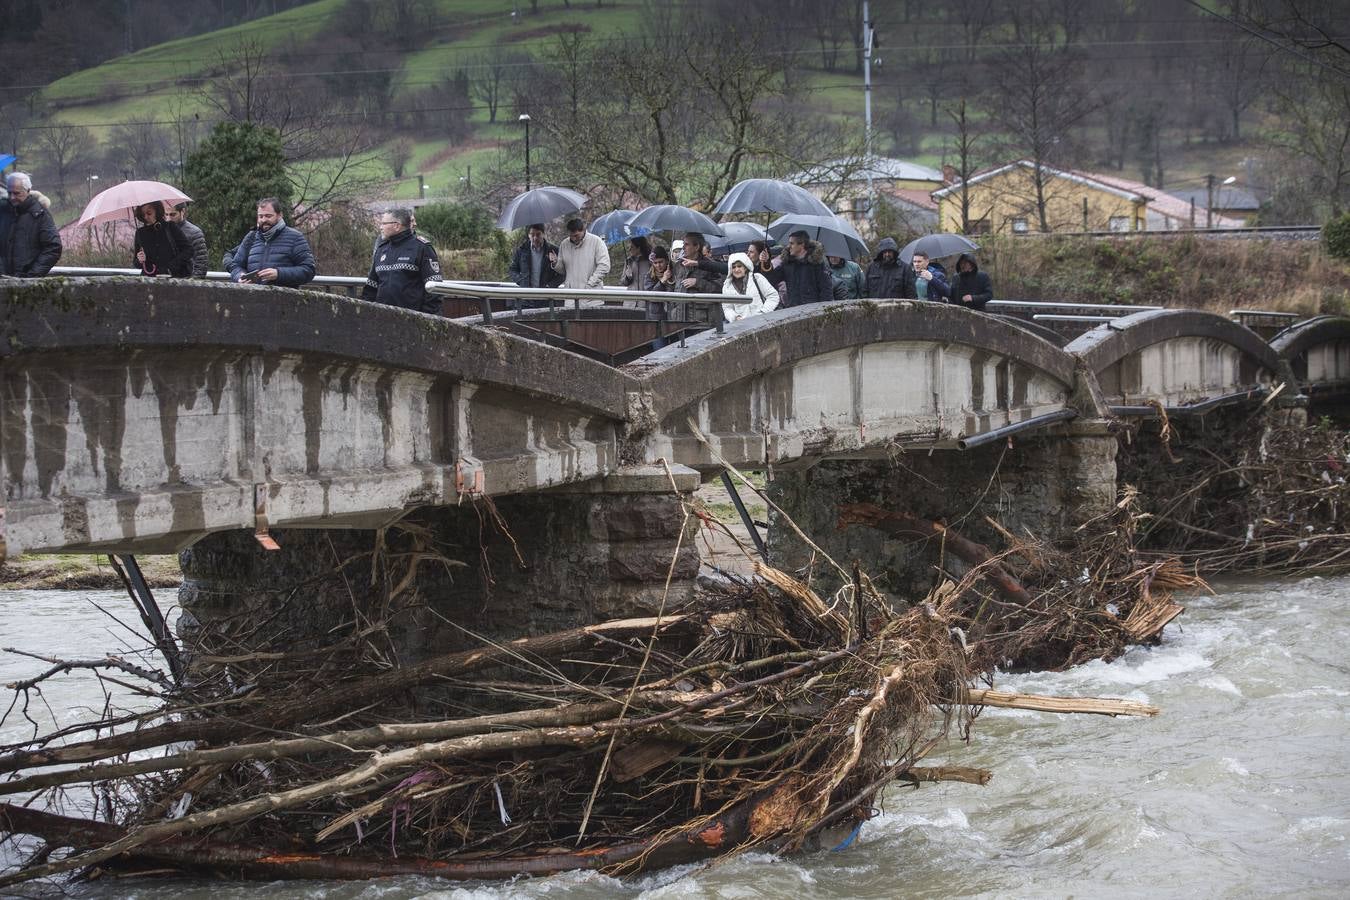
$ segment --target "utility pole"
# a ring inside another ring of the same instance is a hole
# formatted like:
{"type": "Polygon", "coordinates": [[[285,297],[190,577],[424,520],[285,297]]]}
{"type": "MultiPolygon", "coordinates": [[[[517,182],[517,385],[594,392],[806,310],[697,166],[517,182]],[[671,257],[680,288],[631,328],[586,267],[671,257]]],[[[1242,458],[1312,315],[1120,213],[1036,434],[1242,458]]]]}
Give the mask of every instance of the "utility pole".
{"type": "Polygon", "coordinates": [[[525,137],[525,190],[530,190],[530,142],[529,135],[531,118],[528,113],[519,115],[518,121],[524,123],[525,137]]]}
{"type": "Polygon", "coordinates": [[[873,43],[873,31],[870,15],[870,5],[868,0],[863,0],[863,43],[865,119],[865,164],[866,168],[868,205],[867,214],[869,222],[874,220],[875,197],[873,183],[872,110],[871,62],[873,43]]]}
{"type": "Polygon", "coordinates": [[[1207,194],[1206,217],[1206,229],[1212,229],[1213,225],[1213,215],[1212,210],[1214,202],[1214,196],[1215,176],[1211,173],[1206,176],[1207,194]]]}

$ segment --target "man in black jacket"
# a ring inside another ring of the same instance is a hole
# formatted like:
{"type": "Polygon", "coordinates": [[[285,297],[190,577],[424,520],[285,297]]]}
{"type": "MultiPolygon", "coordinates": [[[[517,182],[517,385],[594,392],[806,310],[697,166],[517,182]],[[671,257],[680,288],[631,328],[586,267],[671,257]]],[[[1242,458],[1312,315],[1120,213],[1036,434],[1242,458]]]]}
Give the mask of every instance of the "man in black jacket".
{"type": "Polygon", "coordinates": [[[521,287],[557,288],[564,282],[564,276],[554,270],[549,260],[550,254],[558,253],[558,247],[545,241],[543,224],[532,224],[527,229],[527,239],[520,244],[514,252],[508,273],[511,281],[521,287]]]}
{"type": "Polygon", "coordinates": [[[888,237],[880,240],[877,245],[876,254],[865,275],[866,296],[875,299],[898,298],[902,296],[905,271],[898,259],[898,248],[895,240],[888,237]]]}
{"type": "Polygon", "coordinates": [[[5,180],[9,202],[0,211],[0,274],[19,277],[40,277],[46,275],[60,259],[62,248],[59,232],[50,214],[32,191],[31,179],[27,174],[15,172],[9,174],[5,180]]]}
{"type": "Polygon", "coordinates": [[[798,230],[790,234],[780,270],[787,293],[786,302],[780,303],[780,307],[796,307],[810,303],[831,301],[834,297],[834,281],[826,265],[823,246],[818,242],[810,240],[807,232],[798,230]]]}
{"type": "Polygon", "coordinates": [[[974,257],[968,254],[962,254],[958,259],[956,266],[956,277],[952,282],[949,303],[977,310],[983,310],[992,297],[992,283],[989,275],[980,271],[974,257]]]}
{"type": "Polygon", "coordinates": [[[442,280],[440,264],[436,253],[430,242],[414,233],[411,228],[411,212],[407,209],[395,209],[381,214],[379,225],[383,239],[376,246],[375,257],[362,294],[362,299],[426,313],[439,314],[441,306],[440,299],[426,290],[425,282],[442,280]]]}

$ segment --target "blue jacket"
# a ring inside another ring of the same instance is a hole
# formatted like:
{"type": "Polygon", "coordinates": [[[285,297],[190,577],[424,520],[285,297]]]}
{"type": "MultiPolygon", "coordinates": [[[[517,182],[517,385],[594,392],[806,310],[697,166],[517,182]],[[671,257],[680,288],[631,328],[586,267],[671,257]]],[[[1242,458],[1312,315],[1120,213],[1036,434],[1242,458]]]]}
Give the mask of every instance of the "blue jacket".
{"type": "Polygon", "coordinates": [[[243,274],[266,268],[276,268],[279,273],[274,285],[296,287],[312,281],[316,272],[314,256],[305,236],[295,229],[280,222],[264,235],[255,230],[248,233],[237,249],[228,266],[232,280],[237,282],[243,274]]]}

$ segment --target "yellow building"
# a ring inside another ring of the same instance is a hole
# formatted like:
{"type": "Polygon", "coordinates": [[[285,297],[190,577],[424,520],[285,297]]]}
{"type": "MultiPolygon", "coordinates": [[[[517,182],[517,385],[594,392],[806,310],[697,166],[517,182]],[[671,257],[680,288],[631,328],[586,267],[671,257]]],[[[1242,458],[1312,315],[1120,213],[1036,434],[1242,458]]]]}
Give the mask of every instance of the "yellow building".
{"type": "MultiPolygon", "coordinates": [[[[1041,166],[1047,230],[1055,232],[1115,232],[1169,230],[1190,227],[1191,205],[1162,191],[1128,179],[1041,166]]],[[[1034,164],[1028,160],[1020,160],[974,176],[963,186],[960,182],[933,192],[932,197],[939,205],[939,231],[960,233],[962,224],[961,208],[963,189],[969,200],[970,234],[1042,232],[1037,196],[1034,164]]],[[[1242,222],[1218,216],[1214,227],[1239,227],[1242,222]]]]}

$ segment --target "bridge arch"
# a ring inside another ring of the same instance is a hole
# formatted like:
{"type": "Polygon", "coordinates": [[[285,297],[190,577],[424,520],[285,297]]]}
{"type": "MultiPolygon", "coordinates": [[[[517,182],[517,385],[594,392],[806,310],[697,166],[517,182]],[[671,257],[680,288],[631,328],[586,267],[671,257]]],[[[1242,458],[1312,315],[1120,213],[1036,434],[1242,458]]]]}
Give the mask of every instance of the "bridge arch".
{"type": "Polygon", "coordinates": [[[643,380],[641,402],[654,426],[645,439],[645,459],[664,458],[706,470],[719,467],[719,458],[738,466],[777,465],[803,460],[880,456],[893,446],[950,448],[965,440],[1012,425],[1049,423],[1073,417],[1074,359],[1060,348],[1016,325],[956,307],[913,301],[857,302],[799,307],[741,321],[719,335],[708,331],[688,340],[686,348],[667,347],[624,369],[643,380]]]}
{"type": "Polygon", "coordinates": [[[1159,400],[1168,410],[1203,409],[1216,402],[1264,393],[1281,368],[1277,353],[1254,332],[1220,315],[1192,310],[1154,310],[1131,315],[1101,325],[1067,344],[1065,351],[1081,359],[1097,378],[1106,401],[1118,415],[1152,415],[1146,401],[1159,400]]]}
{"type": "Polygon", "coordinates": [[[1331,395],[1343,396],[1350,393],[1350,317],[1328,315],[1313,318],[1286,328],[1271,340],[1271,347],[1280,358],[1288,363],[1303,392],[1315,398],[1331,395]]]}

